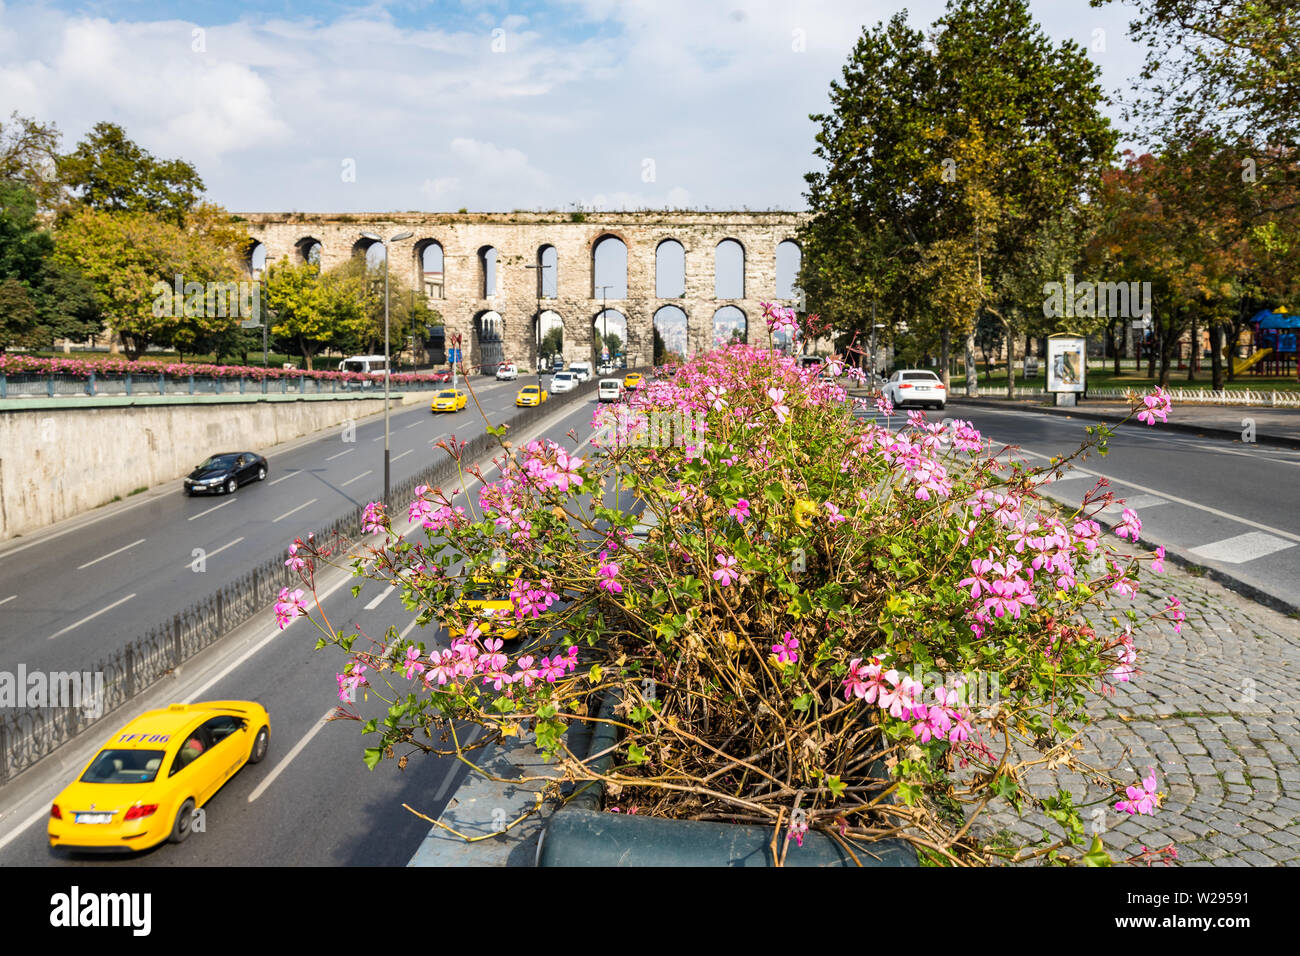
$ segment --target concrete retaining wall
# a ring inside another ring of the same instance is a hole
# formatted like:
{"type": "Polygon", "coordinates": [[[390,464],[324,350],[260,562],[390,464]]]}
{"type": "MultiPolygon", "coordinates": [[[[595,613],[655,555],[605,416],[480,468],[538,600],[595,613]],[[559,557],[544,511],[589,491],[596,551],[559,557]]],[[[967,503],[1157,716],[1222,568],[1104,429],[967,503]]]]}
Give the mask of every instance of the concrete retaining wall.
{"type": "MultiPolygon", "coordinates": [[[[207,456],[215,452],[263,449],[382,411],[384,400],[380,397],[324,400],[223,402],[219,404],[127,405],[128,400],[96,399],[93,407],[45,408],[0,411],[0,540],[35,530],[94,508],[140,489],[182,478],[207,456]]],[[[408,393],[394,397],[394,404],[427,400],[425,393],[408,393]]]]}

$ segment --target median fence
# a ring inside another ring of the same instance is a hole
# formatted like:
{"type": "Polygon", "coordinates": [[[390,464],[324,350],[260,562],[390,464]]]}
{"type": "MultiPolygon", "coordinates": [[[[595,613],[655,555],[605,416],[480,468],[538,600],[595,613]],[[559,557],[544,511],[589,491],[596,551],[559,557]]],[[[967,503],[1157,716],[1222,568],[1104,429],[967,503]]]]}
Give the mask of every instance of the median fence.
{"type": "MultiPolygon", "coordinates": [[[[12,708],[0,715],[0,784],[5,783],[81,733],[88,730],[166,676],[183,663],[275,602],[282,588],[300,587],[301,579],[284,565],[284,554],[265,561],[203,599],[182,610],[92,666],[67,669],[67,673],[86,672],[102,675],[102,687],[96,683],[95,699],[81,699],[76,706],[39,706],[12,708]]],[[[458,463],[439,448],[439,461],[391,488],[390,512],[400,520],[417,486],[448,487],[459,483],[458,463]]],[[[315,532],[315,541],[338,552],[361,537],[364,506],[358,506],[315,532]]],[[[519,409],[508,422],[513,432],[550,414],[556,409],[595,395],[596,383],[593,379],[572,392],[556,396],[540,407],[519,409]]],[[[460,455],[465,467],[475,463],[499,446],[496,436],[483,433],[468,442],[460,455]]],[[[48,675],[52,687],[59,675],[48,675]]]]}
{"type": "MultiPolygon", "coordinates": [[[[0,399],[44,397],[119,396],[244,394],[325,394],[330,393],[383,394],[382,378],[368,382],[290,374],[264,378],[237,376],[217,376],[126,373],[104,374],[93,372],[87,377],[63,374],[21,373],[0,374],[0,399]]],[[[437,382],[390,380],[390,391],[425,391],[441,387],[437,382]]]]}

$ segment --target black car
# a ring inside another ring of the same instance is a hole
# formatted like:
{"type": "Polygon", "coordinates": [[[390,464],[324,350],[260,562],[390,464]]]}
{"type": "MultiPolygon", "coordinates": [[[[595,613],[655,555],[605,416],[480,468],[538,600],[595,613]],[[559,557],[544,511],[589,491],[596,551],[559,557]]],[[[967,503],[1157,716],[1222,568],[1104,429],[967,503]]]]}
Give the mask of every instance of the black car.
{"type": "Polygon", "coordinates": [[[214,454],[197,467],[184,480],[185,494],[232,493],[241,485],[254,480],[262,481],[266,478],[269,468],[267,460],[261,456],[251,452],[214,454]]]}

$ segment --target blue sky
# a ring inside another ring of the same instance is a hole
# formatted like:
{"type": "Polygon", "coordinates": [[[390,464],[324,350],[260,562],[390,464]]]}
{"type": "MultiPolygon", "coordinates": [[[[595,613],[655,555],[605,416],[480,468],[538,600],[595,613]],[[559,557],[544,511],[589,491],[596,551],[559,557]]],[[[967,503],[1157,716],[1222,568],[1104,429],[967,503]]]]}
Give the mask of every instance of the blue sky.
{"type": "MultiPolygon", "coordinates": [[[[803,208],[803,174],[811,168],[814,126],[806,117],[827,108],[827,94],[862,28],[888,18],[905,4],[854,0],[534,0],[530,2],[276,3],[155,2],[19,3],[0,1],[0,115],[18,112],[58,123],[68,148],[98,120],[113,120],[158,157],[183,157],[198,166],[211,199],[234,211],[502,210],[548,208],[803,208]]],[[[1094,11],[1085,0],[1034,0],[1030,7],[1050,39],[1081,42],[1102,69],[1103,86],[1112,93],[1130,86],[1144,55],[1125,35],[1131,9],[1117,3],[1094,11]]],[[[927,26],[943,11],[941,1],[907,4],[913,26],[927,26]]]]}

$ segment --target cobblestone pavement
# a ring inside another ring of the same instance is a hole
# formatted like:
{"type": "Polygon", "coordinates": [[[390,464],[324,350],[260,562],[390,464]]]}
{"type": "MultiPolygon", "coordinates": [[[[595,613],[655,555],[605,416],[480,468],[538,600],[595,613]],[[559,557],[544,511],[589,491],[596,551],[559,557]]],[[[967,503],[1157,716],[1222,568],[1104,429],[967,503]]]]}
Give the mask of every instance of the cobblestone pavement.
{"type": "MultiPolygon", "coordinates": [[[[1099,831],[1112,858],[1119,860],[1174,843],[1181,865],[1260,866],[1300,864],[1300,622],[1259,605],[1207,579],[1170,567],[1164,575],[1143,574],[1145,589],[1136,600],[1112,603],[1112,614],[1130,607],[1142,618],[1163,608],[1167,594],[1179,597],[1188,615],[1180,635],[1165,620],[1135,627],[1138,673],[1111,696],[1094,699],[1094,723],[1084,730],[1078,759],[1135,785],[1154,766],[1163,802],[1154,815],[1131,815],[1114,810],[1114,798],[1095,804],[1107,792],[1072,770],[1048,771],[1035,767],[1025,775],[1024,785],[1036,795],[1049,795],[1059,786],[1071,790],[1076,805],[1091,804],[1083,813],[1088,842],[1099,831]]],[[[1030,840],[1061,830],[1036,811],[1027,811],[1021,819],[1009,808],[977,822],[979,830],[1007,829],[1030,840]]]]}

